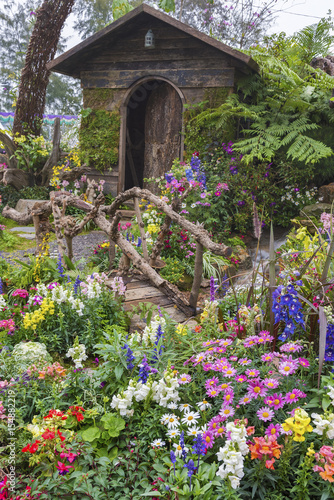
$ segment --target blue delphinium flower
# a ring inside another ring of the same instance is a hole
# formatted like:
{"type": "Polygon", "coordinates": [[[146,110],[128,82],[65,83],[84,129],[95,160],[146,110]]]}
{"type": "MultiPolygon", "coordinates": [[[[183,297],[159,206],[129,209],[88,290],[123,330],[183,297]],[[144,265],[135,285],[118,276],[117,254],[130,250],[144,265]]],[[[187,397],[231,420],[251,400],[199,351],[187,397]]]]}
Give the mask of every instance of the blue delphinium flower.
{"type": "Polygon", "coordinates": [[[194,443],[193,448],[192,446],[193,451],[192,453],[197,455],[198,456],[198,460],[197,467],[199,467],[199,463],[200,457],[201,455],[205,455],[206,449],[205,443],[204,441],[201,433],[198,433],[196,437],[194,439],[194,443]]]}
{"type": "Polygon", "coordinates": [[[213,276],[211,276],[210,281],[210,300],[212,303],[215,299],[216,289],[217,288],[216,285],[215,280],[213,276]]]}
{"type": "Polygon", "coordinates": [[[172,463],[174,467],[174,477],[175,475],[175,471],[176,457],[175,453],[171,450],[170,454],[170,458],[172,463]]]}
{"type": "Polygon", "coordinates": [[[277,288],[273,293],[273,303],[272,310],[275,316],[275,323],[282,321],[285,323],[285,327],[282,333],[278,338],[283,341],[287,340],[293,334],[296,329],[296,323],[304,327],[304,317],[302,311],[302,305],[298,297],[294,284],[290,283],[285,290],[283,285],[278,286],[277,288]]]}
{"type": "Polygon", "coordinates": [[[153,364],[157,362],[158,360],[158,356],[160,356],[164,347],[166,347],[164,345],[160,345],[159,351],[157,350],[159,343],[160,339],[163,339],[163,333],[161,325],[159,325],[157,331],[156,336],[156,340],[154,343],[155,347],[153,350],[152,362],[153,364]]]}
{"type": "Polygon", "coordinates": [[[128,370],[132,370],[134,368],[134,364],[131,362],[135,360],[135,355],[134,357],[133,352],[127,344],[123,344],[125,345],[121,347],[122,350],[126,350],[127,351],[126,356],[127,364],[127,368],[128,370]]]}
{"type": "Polygon", "coordinates": [[[139,366],[139,380],[144,384],[146,383],[150,373],[157,373],[157,370],[149,365],[147,359],[145,354],[140,365],[139,366]]]}
{"type": "Polygon", "coordinates": [[[180,437],[179,443],[181,447],[182,451],[181,450],[181,455],[184,463],[187,457],[187,453],[185,449],[184,436],[184,431],[182,431],[180,437]]]}
{"type": "Polygon", "coordinates": [[[2,295],[4,293],[3,288],[3,282],[1,278],[0,279],[0,294],[2,295]]]}
{"type": "Polygon", "coordinates": [[[62,261],[60,253],[58,255],[57,267],[59,274],[61,278],[65,278],[64,269],[62,265],[62,261]]]}
{"type": "Polygon", "coordinates": [[[334,324],[328,323],[327,326],[326,336],[326,340],[325,357],[324,356],[325,361],[334,361],[334,324]]]}
{"type": "Polygon", "coordinates": [[[192,476],[194,473],[196,469],[195,465],[192,459],[191,459],[187,462],[189,463],[184,464],[184,467],[186,467],[188,471],[187,474],[190,479],[190,491],[191,489],[191,480],[192,476]]]}
{"type": "Polygon", "coordinates": [[[138,237],[137,247],[140,247],[142,243],[142,241],[140,237],[138,237]]]}
{"type": "Polygon", "coordinates": [[[74,294],[77,295],[79,288],[80,290],[80,285],[81,281],[79,275],[78,275],[74,283],[74,294]]]}

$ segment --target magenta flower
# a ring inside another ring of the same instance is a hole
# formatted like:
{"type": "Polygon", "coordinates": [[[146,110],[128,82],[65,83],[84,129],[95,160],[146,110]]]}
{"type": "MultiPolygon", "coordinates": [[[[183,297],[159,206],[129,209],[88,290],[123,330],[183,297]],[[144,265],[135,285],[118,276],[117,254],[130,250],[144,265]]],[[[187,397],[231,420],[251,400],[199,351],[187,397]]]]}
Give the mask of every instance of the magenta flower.
{"type": "Polygon", "coordinates": [[[225,427],[224,429],[223,422],[224,420],[221,415],[217,415],[209,421],[208,426],[208,428],[213,434],[216,437],[222,436],[225,432],[225,427]]]}
{"type": "Polygon", "coordinates": [[[225,392],[226,391],[230,389],[231,389],[231,383],[225,382],[216,387],[219,387],[221,391],[225,392]]]}
{"type": "Polygon", "coordinates": [[[248,395],[245,395],[244,397],[240,399],[238,404],[241,405],[245,405],[251,402],[252,398],[248,395]]]}
{"type": "Polygon", "coordinates": [[[68,473],[70,468],[73,468],[73,466],[66,465],[63,463],[59,461],[58,460],[58,465],[56,467],[58,471],[59,475],[64,475],[68,473]]]}
{"type": "Polygon", "coordinates": [[[187,374],[183,373],[185,374],[181,374],[178,380],[178,382],[180,385],[187,384],[191,382],[191,376],[187,374]]]}
{"type": "Polygon", "coordinates": [[[276,393],[272,395],[265,398],[264,403],[277,410],[283,407],[285,403],[285,399],[283,397],[281,393],[279,394],[276,393]]]}
{"type": "Polygon", "coordinates": [[[255,369],[247,369],[246,372],[245,372],[248,377],[258,377],[260,375],[260,371],[255,369]]]}
{"type": "Polygon", "coordinates": [[[291,404],[298,401],[301,398],[305,398],[307,395],[303,392],[298,389],[293,389],[292,391],[287,393],[285,397],[285,402],[291,404]]]}
{"type": "Polygon", "coordinates": [[[270,335],[270,332],[268,331],[261,331],[259,334],[258,339],[258,343],[262,344],[263,343],[270,342],[274,340],[274,337],[270,335]]]}
{"type": "Polygon", "coordinates": [[[207,395],[212,398],[217,397],[221,391],[222,390],[218,387],[215,387],[208,389],[206,392],[207,395]]]}
{"type": "Polygon", "coordinates": [[[250,336],[243,341],[243,345],[246,347],[250,347],[251,348],[258,344],[258,336],[250,336]]]}
{"type": "Polygon", "coordinates": [[[222,369],[222,372],[223,376],[230,378],[235,376],[237,372],[238,371],[234,368],[232,367],[228,367],[230,368],[222,369]]]}
{"type": "Polygon", "coordinates": [[[224,407],[220,410],[219,415],[225,420],[233,416],[235,412],[233,408],[234,407],[229,406],[225,406],[227,407],[224,407]]]}
{"type": "Polygon", "coordinates": [[[246,381],[247,381],[247,377],[244,375],[239,375],[235,377],[235,379],[238,383],[242,383],[246,381]]]}
{"type": "Polygon", "coordinates": [[[27,290],[23,289],[16,289],[12,294],[13,297],[18,296],[22,298],[25,298],[29,296],[29,292],[27,290]]]}
{"type": "Polygon", "coordinates": [[[214,368],[212,364],[213,363],[204,363],[202,366],[203,370],[206,371],[214,370],[214,368]]]}
{"type": "Polygon", "coordinates": [[[257,411],[257,415],[259,419],[265,422],[272,420],[272,419],[274,416],[274,411],[272,410],[268,407],[262,407],[257,411]]]}
{"type": "Polygon", "coordinates": [[[206,449],[211,448],[213,447],[214,441],[214,436],[212,431],[208,430],[205,432],[204,432],[202,436],[206,449]]]}
{"type": "Polygon", "coordinates": [[[205,383],[205,388],[208,389],[209,389],[217,385],[218,383],[219,385],[219,379],[216,377],[212,377],[214,378],[208,379],[205,383]]]}
{"type": "Polygon", "coordinates": [[[251,380],[253,381],[249,381],[249,384],[247,390],[248,390],[248,394],[246,394],[252,398],[256,399],[259,397],[263,397],[265,396],[267,392],[267,388],[265,387],[263,382],[259,380],[251,380]]]}
{"type": "Polygon", "coordinates": [[[290,356],[285,358],[284,360],[279,363],[278,370],[282,375],[287,376],[293,374],[297,369],[300,361],[292,359],[292,358],[291,354],[290,356]]]}
{"type": "Polygon", "coordinates": [[[230,339],[224,339],[219,341],[219,345],[223,347],[227,347],[233,343],[234,342],[230,339]]]}
{"type": "Polygon", "coordinates": [[[309,361],[307,359],[303,358],[298,358],[298,360],[301,366],[305,367],[309,367],[310,365],[309,361]]]}
{"type": "Polygon", "coordinates": [[[277,438],[280,434],[282,429],[280,424],[275,424],[277,425],[271,424],[270,424],[265,431],[265,434],[269,436],[274,436],[277,438]]]}
{"type": "Polygon", "coordinates": [[[252,363],[252,360],[246,358],[243,358],[239,359],[238,363],[242,365],[248,365],[252,363]]]}
{"type": "Polygon", "coordinates": [[[264,385],[270,389],[276,389],[279,385],[279,381],[277,379],[271,378],[265,378],[264,381],[264,385]]]}
{"type": "Polygon", "coordinates": [[[237,360],[238,362],[238,357],[236,356],[230,356],[229,360],[232,361],[236,362],[237,360]]]}
{"type": "Polygon", "coordinates": [[[303,350],[303,348],[298,341],[295,342],[289,342],[281,346],[280,349],[281,352],[298,352],[302,350],[303,350]]]}
{"type": "Polygon", "coordinates": [[[234,394],[233,389],[228,389],[224,392],[223,399],[223,406],[227,406],[232,404],[234,398],[234,394]]]}
{"type": "Polygon", "coordinates": [[[272,353],[266,353],[262,355],[261,356],[261,360],[265,362],[271,362],[273,360],[274,356],[274,354],[272,353]]]}

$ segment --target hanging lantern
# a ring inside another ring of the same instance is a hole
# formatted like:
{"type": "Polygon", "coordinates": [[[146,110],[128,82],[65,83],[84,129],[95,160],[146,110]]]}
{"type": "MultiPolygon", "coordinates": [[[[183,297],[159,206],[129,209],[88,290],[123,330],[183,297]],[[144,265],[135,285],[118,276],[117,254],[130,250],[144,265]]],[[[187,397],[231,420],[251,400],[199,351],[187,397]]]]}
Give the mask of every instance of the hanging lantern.
{"type": "Polygon", "coordinates": [[[145,48],[154,48],[155,46],[155,40],[154,35],[151,29],[146,33],[145,38],[145,48]]]}

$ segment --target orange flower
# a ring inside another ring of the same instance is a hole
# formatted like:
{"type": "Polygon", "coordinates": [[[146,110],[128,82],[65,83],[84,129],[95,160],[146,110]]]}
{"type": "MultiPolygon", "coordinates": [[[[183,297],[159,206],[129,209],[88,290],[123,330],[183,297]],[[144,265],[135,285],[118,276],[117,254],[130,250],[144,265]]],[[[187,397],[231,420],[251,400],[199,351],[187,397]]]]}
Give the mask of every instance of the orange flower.
{"type": "Polygon", "coordinates": [[[265,458],[266,462],[266,467],[272,469],[273,469],[273,464],[276,460],[272,457],[278,458],[280,457],[282,445],[278,444],[274,436],[266,436],[264,437],[254,437],[255,444],[250,444],[249,448],[251,452],[251,459],[260,459],[265,458]]]}
{"type": "Polygon", "coordinates": [[[327,464],[325,464],[324,469],[326,469],[322,472],[320,472],[320,476],[325,480],[329,481],[330,482],[334,482],[333,473],[334,475],[334,468],[327,464]]]}

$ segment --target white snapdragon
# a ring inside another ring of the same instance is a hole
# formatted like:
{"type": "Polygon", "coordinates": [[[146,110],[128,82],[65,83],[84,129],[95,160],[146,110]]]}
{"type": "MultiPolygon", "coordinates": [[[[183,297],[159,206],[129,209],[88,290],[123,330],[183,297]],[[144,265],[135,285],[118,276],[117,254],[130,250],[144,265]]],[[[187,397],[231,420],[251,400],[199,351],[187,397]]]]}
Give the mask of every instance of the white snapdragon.
{"type": "Polygon", "coordinates": [[[156,315],[152,320],[149,325],[146,326],[142,334],[142,340],[143,344],[153,344],[156,340],[156,336],[159,325],[161,326],[162,330],[164,330],[166,323],[166,322],[164,318],[159,316],[160,315],[156,315]]]}
{"type": "Polygon", "coordinates": [[[45,297],[47,296],[49,292],[49,291],[45,284],[39,283],[36,288],[37,288],[37,295],[39,295],[43,297],[45,297]]]}
{"type": "Polygon", "coordinates": [[[75,365],[75,369],[82,368],[83,368],[82,361],[86,360],[87,358],[85,345],[83,344],[79,344],[79,341],[77,336],[76,338],[73,347],[69,349],[67,353],[66,352],[66,357],[71,357],[75,365]]]}
{"type": "Polygon", "coordinates": [[[3,296],[4,295],[0,295],[0,308],[2,308],[6,307],[7,303],[6,305],[6,301],[3,296]]]}
{"type": "Polygon", "coordinates": [[[179,385],[177,379],[171,376],[170,372],[165,372],[164,378],[160,379],[157,384],[155,393],[153,395],[153,400],[159,403],[160,406],[167,407],[169,401],[175,402],[180,400],[178,392],[176,389],[179,385]]]}
{"type": "Polygon", "coordinates": [[[218,460],[222,460],[223,464],[219,468],[216,474],[223,479],[227,477],[229,478],[232,488],[236,489],[240,486],[240,481],[244,475],[243,467],[244,461],[244,456],[248,453],[249,449],[246,443],[247,434],[245,425],[242,423],[234,424],[234,422],[228,422],[226,425],[226,434],[231,437],[226,441],[225,446],[220,448],[217,454],[218,460]]]}
{"type": "Polygon", "coordinates": [[[313,413],[311,416],[312,416],[314,426],[313,431],[314,432],[321,436],[325,435],[328,439],[333,439],[334,437],[334,414],[332,413],[327,414],[327,412],[326,411],[326,416],[313,413]]]}

